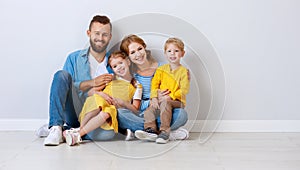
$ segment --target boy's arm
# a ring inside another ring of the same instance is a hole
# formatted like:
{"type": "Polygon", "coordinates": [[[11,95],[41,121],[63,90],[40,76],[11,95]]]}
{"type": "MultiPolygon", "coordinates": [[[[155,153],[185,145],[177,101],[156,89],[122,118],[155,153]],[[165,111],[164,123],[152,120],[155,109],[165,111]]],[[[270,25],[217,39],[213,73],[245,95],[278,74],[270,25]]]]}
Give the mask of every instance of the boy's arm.
{"type": "Polygon", "coordinates": [[[150,98],[154,98],[158,97],[158,90],[161,83],[162,76],[160,75],[162,75],[162,71],[158,68],[157,70],[156,68],[156,71],[152,79],[151,86],[151,91],[150,98]]]}
{"type": "Polygon", "coordinates": [[[186,95],[189,91],[190,85],[189,79],[188,72],[186,69],[185,72],[182,74],[181,79],[179,83],[179,89],[175,92],[174,97],[176,99],[181,100],[181,98],[185,98],[186,95]]]}

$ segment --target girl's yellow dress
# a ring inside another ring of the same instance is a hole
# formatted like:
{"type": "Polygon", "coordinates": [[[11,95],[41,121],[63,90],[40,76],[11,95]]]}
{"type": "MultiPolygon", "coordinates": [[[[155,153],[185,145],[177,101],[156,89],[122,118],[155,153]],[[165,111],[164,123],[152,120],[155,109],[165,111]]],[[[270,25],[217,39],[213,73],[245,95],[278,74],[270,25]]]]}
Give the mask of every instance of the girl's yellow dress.
{"type": "MultiPolygon", "coordinates": [[[[113,129],[117,134],[118,130],[117,111],[116,106],[108,104],[106,100],[101,96],[97,94],[92,95],[94,96],[89,96],[86,100],[83,107],[81,112],[79,115],[79,121],[81,122],[87,113],[88,113],[100,107],[102,108],[102,111],[108,113],[112,119],[107,119],[109,120],[100,127],[106,130],[110,130],[113,129]]],[[[109,83],[105,88],[103,92],[115,98],[119,98],[127,102],[131,102],[132,99],[134,95],[136,88],[128,81],[121,79],[117,79],[119,80],[114,80],[109,83]]]]}

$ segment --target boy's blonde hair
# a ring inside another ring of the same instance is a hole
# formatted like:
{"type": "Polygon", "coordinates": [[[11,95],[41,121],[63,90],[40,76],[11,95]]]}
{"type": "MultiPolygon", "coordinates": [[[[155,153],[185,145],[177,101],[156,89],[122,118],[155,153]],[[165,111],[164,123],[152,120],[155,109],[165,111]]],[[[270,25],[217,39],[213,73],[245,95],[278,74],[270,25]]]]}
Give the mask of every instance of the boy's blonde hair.
{"type": "Polygon", "coordinates": [[[175,45],[182,51],[184,51],[184,45],[183,41],[178,38],[176,38],[172,37],[174,38],[169,38],[165,43],[164,47],[164,51],[168,50],[167,49],[168,44],[172,44],[171,43],[175,45]]]}

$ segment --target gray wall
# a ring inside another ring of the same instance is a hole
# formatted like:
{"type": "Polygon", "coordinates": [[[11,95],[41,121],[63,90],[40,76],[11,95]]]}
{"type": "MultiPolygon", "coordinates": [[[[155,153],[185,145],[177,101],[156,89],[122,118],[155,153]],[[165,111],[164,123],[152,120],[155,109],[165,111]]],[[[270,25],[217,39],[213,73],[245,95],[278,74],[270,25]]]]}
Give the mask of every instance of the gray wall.
{"type": "MultiPolygon", "coordinates": [[[[300,60],[299,42],[300,36],[300,0],[237,0],[189,1],[172,0],[162,1],[157,0],[147,1],[134,0],[128,1],[119,1],[115,0],[107,1],[73,1],[69,0],[61,1],[56,0],[43,2],[32,0],[23,1],[11,0],[0,0],[0,44],[1,52],[0,75],[2,79],[0,86],[0,119],[48,119],[49,90],[52,77],[56,70],[61,68],[68,54],[74,50],[84,48],[88,42],[86,31],[90,20],[93,15],[99,13],[108,15],[114,23],[126,17],[147,12],[166,14],[180,18],[198,29],[208,40],[217,52],[226,79],[226,98],[223,119],[228,120],[300,120],[299,110],[300,82],[299,76],[300,70],[299,64],[300,60]]],[[[189,97],[190,101],[199,96],[190,93],[189,97]]],[[[184,31],[185,25],[177,25],[182,28],[183,34],[190,34],[184,31]]],[[[190,62],[190,67],[197,67],[190,62]]],[[[194,117],[197,113],[190,113],[194,117]]],[[[139,24],[138,19],[135,24],[139,24]]]]}

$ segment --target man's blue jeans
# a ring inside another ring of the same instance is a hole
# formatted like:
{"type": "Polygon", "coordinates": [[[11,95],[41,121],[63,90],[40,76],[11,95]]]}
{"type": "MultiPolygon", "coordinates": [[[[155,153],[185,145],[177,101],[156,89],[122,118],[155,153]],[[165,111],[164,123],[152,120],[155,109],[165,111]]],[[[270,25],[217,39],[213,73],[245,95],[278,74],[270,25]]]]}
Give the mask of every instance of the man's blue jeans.
{"type": "MultiPolygon", "coordinates": [[[[127,109],[118,109],[118,123],[120,128],[125,129],[130,129],[131,131],[142,130],[144,129],[144,118],[134,114],[134,113],[127,109]]],[[[170,125],[171,130],[175,130],[179,128],[180,127],[185,125],[188,119],[188,117],[187,113],[184,109],[180,108],[174,108],[173,111],[171,123],[171,127],[170,125]]],[[[161,122],[159,116],[157,119],[157,126],[160,127],[161,122]]]]}
{"type": "MultiPolygon", "coordinates": [[[[56,72],[53,79],[50,92],[50,96],[49,117],[49,127],[55,126],[59,126],[63,127],[64,125],[75,128],[81,126],[78,120],[78,116],[76,113],[74,105],[74,98],[79,99],[78,95],[74,90],[72,78],[70,74],[63,70],[59,70],[61,71],[56,72]]],[[[113,130],[104,130],[99,128],[87,134],[88,139],[95,140],[109,140],[113,138],[115,134],[113,130]]],[[[76,100],[76,105],[82,105],[83,103],[76,100]]]]}

